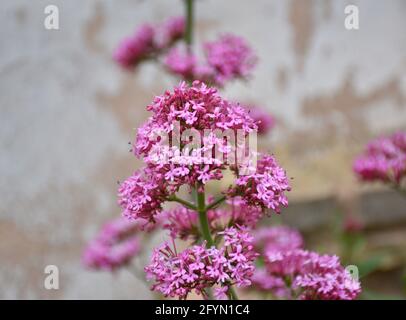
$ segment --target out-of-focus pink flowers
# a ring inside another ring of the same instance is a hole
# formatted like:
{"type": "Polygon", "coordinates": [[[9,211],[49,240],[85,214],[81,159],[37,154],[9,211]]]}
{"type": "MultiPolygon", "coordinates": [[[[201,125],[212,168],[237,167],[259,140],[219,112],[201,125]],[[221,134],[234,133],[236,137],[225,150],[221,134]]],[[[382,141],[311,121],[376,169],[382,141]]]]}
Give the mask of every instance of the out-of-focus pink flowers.
{"type": "Polygon", "coordinates": [[[255,120],[258,126],[258,133],[264,135],[268,133],[274,126],[275,124],[275,120],[273,116],[266,112],[263,108],[255,106],[246,106],[250,113],[250,116],[255,120]]]}
{"type": "Polygon", "coordinates": [[[288,206],[288,200],[285,194],[286,191],[290,191],[290,185],[284,169],[278,165],[274,157],[269,155],[264,155],[258,160],[256,168],[252,173],[238,177],[235,182],[235,186],[229,190],[229,196],[239,196],[250,206],[257,206],[266,209],[271,209],[278,213],[280,212],[282,206],[288,206]]]}
{"type": "Polygon", "coordinates": [[[268,253],[265,257],[266,271],[268,276],[272,278],[273,283],[268,283],[269,286],[276,290],[278,297],[285,292],[286,296],[283,298],[294,299],[317,300],[352,300],[356,298],[362,290],[359,281],[353,278],[349,272],[342,267],[337,256],[324,255],[320,255],[314,252],[297,249],[295,250],[268,253]],[[275,278],[282,280],[284,284],[282,287],[278,287],[275,278]]]}
{"type": "Polygon", "coordinates": [[[184,48],[175,47],[170,50],[164,59],[164,64],[169,71],[183,78],[183,79],[192,80],[196,77],[196,73],[197,57],[193,54],[184,48]]]}
{"type": "Polygon", "coordinates": [[[301,234],[295,229],[285,226],[274,226],[270,227],[264,227],[254,231],[255,246],[257,250],[266,254],[273,252],[280,252],[292,250],[299,249],[303,248],[304,244],[303,238],[301,234]]]}
{"type": "MultiPolygon", "coordinates": [[[[205,43],[204,46],[205,57],[206,61],[199,61],[198,57],[189,51],[184,47],[173,48],[167,55],[164,60],[164,64],[170,72],[179,76],[188,81],[199,80],[222,88],[228,81],[247,78],[250,74],[256,63],[257,59],[252,50],[243,38],[228,34],[215,41],[205,43]]],[[[268,125],[267,121],[264,125],[268,125]]]]}
{"type": "MultiPolygon", "coordinates": [[[[214,247],[206,248],[205,244],[192,246],[177,254],[176,248],[171,248],[168,243],[165,243],[153,251],[151,262],[145,269],[148,279],[155,281],[151,289],[160,292],[167,297],[177,297],[181,299],[186,299],[189,293],[193,291],[207,297],[206,289],[216,285],[226,287],[231,285],[244,286],[250,285],[250,280],[254,270],[254,261],[257,255],[253,249],[253,239],[244,229],[228,228],[221,233],[225,244],[219,249],[214,247]]],[[[223,288],[222,294],[218,288],[216,293],[219,298],[224,298],[224,294],[229,289],[223,288]]]]}
{"type": "Polygon", "coordinates": [[[379,138],[369,143],[364,153],[355,160],[353,168],[355,172],[362,181],[380,181],[397,185],[399,185],[406,174],[406,132],[397,132],[391,136],[379,138]]]}
{"type": "Polygon", "coordinates": [[[127,69],[135,67],[140,61],[154,57],[161,53],[170,47],[183,36],[185,28],[185,22],[183,17],[176,17],[170,19],[159,26],[153,26],[149,24],[144,24],[131,36],[124,39],[118,46],[113,54],[113,58],[118,64],[127,69]]]}
{"type": "Polygon", "coordinates": [[[248,45],[243,38],[229,34],[222,35],[219,40],[205,43],[204,48],[207,60],[209,66],[216,70],[215,79],[216,83],[222,85],[226,82],[234,78],[245,78],[249,75],[256,63],[257,59],[251,48],[248,45]]]}
{"type": "Polygon", "coordinates": [[[140,252],[140,239],[138,233],[140,226],[138,222],[131,222],[123,218],[119,218],[105,224],[95,239],[90,242],[85,250],[82,260],[84,265],[92,269],[98,270],[113,271],[120,267],[127,265],[131,260],[135,256],[140,252]]]}

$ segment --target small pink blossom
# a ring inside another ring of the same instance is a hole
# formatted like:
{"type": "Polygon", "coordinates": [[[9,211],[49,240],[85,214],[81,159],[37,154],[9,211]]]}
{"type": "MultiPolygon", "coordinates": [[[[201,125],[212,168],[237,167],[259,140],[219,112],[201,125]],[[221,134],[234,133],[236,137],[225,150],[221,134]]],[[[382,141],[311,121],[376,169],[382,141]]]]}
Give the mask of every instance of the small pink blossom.
{"type": "Polygon", "coordinates": [[[280,212],[282,206],[288,206],[288,200],[285,194],[286,191],[290,191],[290,185],[284,169],[278,165],[274,157],[269,155],[263,155],[257,162],[256,170],[249,174],[238,177],[235,182],[236,186],[230,189],[228,193],[230,197],[239,196],[245,201],[247,205],[260,207],[264,209],[271,209],[278,213],[280,212]]]}

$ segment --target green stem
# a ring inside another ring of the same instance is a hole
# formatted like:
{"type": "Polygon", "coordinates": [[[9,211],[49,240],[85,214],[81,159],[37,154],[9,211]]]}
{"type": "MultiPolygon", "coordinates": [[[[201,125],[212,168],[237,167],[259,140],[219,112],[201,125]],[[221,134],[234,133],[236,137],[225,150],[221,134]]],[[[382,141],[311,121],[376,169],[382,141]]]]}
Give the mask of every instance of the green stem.
{"type": "Polygon", "coordinates": [[[186,15],[186,23],[185,38],[185,42],[187,45],[189,50],[191,50],[191,48],[193,41],[193,22],[194,18],[193,13],[193,1],[195,0],[183,0],[185,1],[186,15]]]}
{"type": "Polygon", "coordinates": [[[177,202],[190,209],[196,211],[198,210],[196,206],[191,203],[190,203],[187,201],[177,197],[176,195],[173,195],[166,199],[169,201],[177,202]]]}
{"type": "Polygon", "coordinates": [[[239,300],[237,295],[233,287],[231,286],[230,285],[229,290],[230,298],[233,300],[239,300]]]}
{"type": "Polygon", "coordinates": [[[202,234],[204,238],[207,242],[207,247],[210,247],[214,245],[214,242],[211,236],[208,219],[207,216],[207,211],[205,205],[205,194],[203,190],[203,192],[197,191],[197,209],[199,216],[199,221],[201,229],[202,234]]]}
{"type": "Polygon", "coordinates": [[[224,201],[226,198],[227,197],[223,196],[214,201],[206,207],[206,211],[207,211],[215,207],[224,201]]]}

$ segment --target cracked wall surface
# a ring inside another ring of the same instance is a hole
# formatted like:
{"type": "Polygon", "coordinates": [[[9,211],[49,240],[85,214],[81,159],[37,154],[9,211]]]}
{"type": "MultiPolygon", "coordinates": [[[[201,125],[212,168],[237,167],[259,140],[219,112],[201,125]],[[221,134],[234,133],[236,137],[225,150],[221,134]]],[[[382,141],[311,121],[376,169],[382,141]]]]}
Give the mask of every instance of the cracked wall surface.
{"type": "MultiPolygon", "coordinates": [[[[129,152],[127,143],[133,139],[136,129],[148,116],[144,106],[156,95],[177,82],[150,62],[142,66],[134,74],[125,73],[112,62],[111,54],[116,44],[143,22],[160,22],[169,16],[183,14],[182,2],[174,0],[88,0],[52,1],[60,10],[60,30],[52,31],[44,29],[44,9],[49,1],[2,0],[0,14],[0,151],[0,298],[149,298],[150,294],[147,287],[125,271],[113,275],[86,271],[80,264],[81,250],[104,220],[119,215],[116,199],[117,180],[122,180],[141,164],[129,152]],[[49,264],[60,266],[60,290],[44,290],[44,267],[49,264]]],[[[406,127],[406,2],[402,0],[385,1],[373,0],[296,0],[286,1],[200,0],[196,4],[197,42],[215,38],[218,33],[233,32],[247,38],[258,54],[260,61],[250,82],[230,84],[224,91],[224,95],[235,100],[253,102],[264,106],[278,119],[278,125],[266,140],[266,147],[276,155],[293,178],[291,199],[311,199],[342,192],[357,192],[360,188],[355,182],[351,169],[352,158],[371,137],[406,127]],[[350,32],[344,28],[344,6],[351,3],[358,5],[360,12],[360,30],[350,32]]]]}

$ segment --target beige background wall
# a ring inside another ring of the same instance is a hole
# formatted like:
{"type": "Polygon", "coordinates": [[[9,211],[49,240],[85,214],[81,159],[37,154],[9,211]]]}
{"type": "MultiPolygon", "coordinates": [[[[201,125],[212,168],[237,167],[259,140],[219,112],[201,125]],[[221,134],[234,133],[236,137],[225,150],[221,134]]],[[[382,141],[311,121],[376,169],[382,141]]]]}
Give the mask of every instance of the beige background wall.
{"type": "MultiPolygon", "coordinates": [[[[120,214],[116,204],[116,181],[125,178],[139,164],[129,152],[127,142],[133,139],[135,129],[147,116],[144,107],[154,96],[177,82],[152,64],[143,65],[136,74],[125,74],[111,61],[111,53],[118,41],[143,22],[159,22],[171,15],[184,14],[181,0],[99,0],[64,0],[42,1],[2,0],[0,6],[0,228],[0,298],[135,298],[150,297],[147,289],[125,272],[114,275],[86,272],[80,265],[81,250],[87,239],[91,238],[103,220],[120,214]],[[48,291],[43,288],[44,268],[48,263],[59,266],[61,276],[60,291],[48,291]],[[60,31],[48,31],[43,27],[44,6],[56,3],[60,12],[60,31]]],[[[197,4],[197,40],[212,39],[220,32],[233,32],[247,38],[261,59],[251,82],[231,84],[223,94],[229,98],[263,105],[278,118],[278,125],[266,141],[266,147],[278,157],[294,179],[291,199],[309,199],[359,190],[351,171],[351,159],[369,138],[378,134],[406,127],[406,2],[402,0],[366,0],[362,1],[296,0],[287,1],[199,0],[197,4]],[[349,3],[358,5],[360,10],[360,31],[349,31],[344,28],[344,6],[349,3]]]]}

